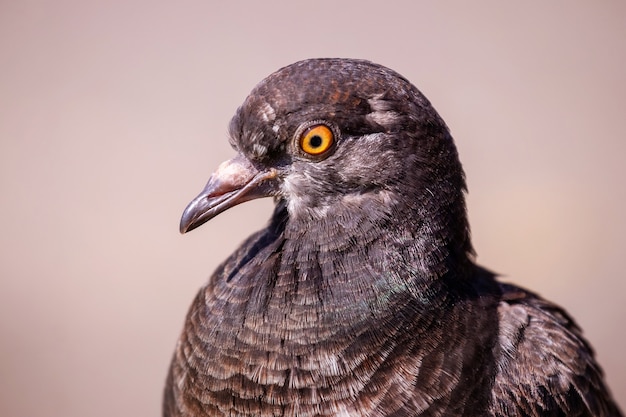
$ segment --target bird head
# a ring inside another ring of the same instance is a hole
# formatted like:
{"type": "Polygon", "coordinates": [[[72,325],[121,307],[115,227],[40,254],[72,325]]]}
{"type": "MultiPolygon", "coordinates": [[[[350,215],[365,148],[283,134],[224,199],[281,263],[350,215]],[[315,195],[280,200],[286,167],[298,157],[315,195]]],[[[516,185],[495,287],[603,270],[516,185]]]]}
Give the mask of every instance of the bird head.
{"type": "Polygon", "coordinates": [[[256,86],[235,114],[230,124],[230,141],[237,154],[232,160],[223,163],[211,177],[203,191],[185,209],[180,226],[181,233],[192,230],[234,205],[260,197],[273,197],[284,204],[290,219],[295,221],[326,220],[324,224],[331,225],[358,218],[355,224],[362,226],[365,218],[371,223],[397,223],[413,225],[435,235],[453,227],[457,236],[450,236],[448,240],[463,241],[464,251],[471,251],[464,205],[464,176],[452,138],[445,124],[426,98],[409,81],[390,69],[367,61],[347,59],[312,59],[295,63],[272,74],[256,86]]]}

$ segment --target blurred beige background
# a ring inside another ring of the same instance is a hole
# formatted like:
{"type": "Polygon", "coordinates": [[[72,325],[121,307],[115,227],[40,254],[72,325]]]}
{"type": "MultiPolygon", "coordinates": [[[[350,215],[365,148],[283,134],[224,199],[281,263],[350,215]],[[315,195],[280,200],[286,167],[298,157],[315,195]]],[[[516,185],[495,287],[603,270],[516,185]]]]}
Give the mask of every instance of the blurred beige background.
{"type": "Polygon", "coordinates": [[[80,1],[26,0],[0,3],[0,391],[0,416],[159,416],[161,392],[170,357],[188,307],[199,286],[244,237],[266,224],[272,201],[257,201],[236,207],[189,235],[178,235],[178,220],[187,202],[198,193],[217,164],[233,154],[226,141],[227,124],[234,111],[255,84],[277,68],[307,57],[334,56],[367,58],[395,69],[415,83],[433,102],[453,131],[467,172],[470,191],[468,204],[479,262],[565,306],[576,317],[594,346],[616,398],[626,407],[625,265],[626,141],[626,3],[617,1],[587,2],[414,1],[230,2],[80,1]]]}

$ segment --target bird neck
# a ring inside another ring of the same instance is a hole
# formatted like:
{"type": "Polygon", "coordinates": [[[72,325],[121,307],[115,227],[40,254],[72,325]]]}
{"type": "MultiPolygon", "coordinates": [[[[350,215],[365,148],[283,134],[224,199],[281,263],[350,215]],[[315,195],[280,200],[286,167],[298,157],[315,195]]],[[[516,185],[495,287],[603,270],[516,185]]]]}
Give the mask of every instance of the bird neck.
{"type": "Polygon", "coordinates": [[[380,334],[387,334],[392,328],[384,323],[397,324],[398,314],[414,317],[426,317],[442,323],[457,319],[449,317],[447,306],[455,305],[471,291],[474,268],[463,246],[453,245],[455,237],[443,235],[432,241],[439,229],[428,225],[428,219],[410,220],[401,217],[401,210],[394,210],[396,216],[388,215],[373,219],[371,202],[362,201],[362,207],[369,207],[368,212],[349,209],[350,215],[336,207],[334,218],[342,221],[319,218],[292,218],[284,201],[279,203],[268,227],[248,240],[244,245],[245,251],[233,255],[219,270],[206,289],[206,295],[221,312],[217,317],[227,316],[235,329],[253,329],[264,337],[254,345],[263,350],[274,344],[280,346],[291,341],[304,349],[317,342],[350,338],[372,329],[372,323],[380,323],[380,334]]]}
{"type": "Polygon", "coordinates": [[[426,200],[411,204],[404,203],[407,199],[394,197],[389,191],[348,197],[335,204],[295,215],[289,212],[286,204],[278,204],[273,223],[281,225],[281,235],[285,238],[283,263],[287,262],[296,271],[293,275],[303,281],[318,281],[316,298],[325,304],[334,303],[345,307],[348,301],[356,308],[379,311],[385,310],[384,303],[393,303],[399,295],[410,294],[427,308],[432,300],[441,299],[442,294],[451,293],[449,286],[457,286],[471,276],[474,265],[471,259],[472,252],[462,192],[448,204],[426,200]]]}

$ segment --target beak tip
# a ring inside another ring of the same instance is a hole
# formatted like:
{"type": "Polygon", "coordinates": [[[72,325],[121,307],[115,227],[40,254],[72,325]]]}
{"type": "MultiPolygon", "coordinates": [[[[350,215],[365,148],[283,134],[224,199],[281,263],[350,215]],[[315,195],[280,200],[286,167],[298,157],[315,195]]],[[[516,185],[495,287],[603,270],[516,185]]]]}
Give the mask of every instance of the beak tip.
{"type": "Polygon", "coordinates": [[[185,234],[190,231],[198,227],[202,223],[198,223],[191,214],[189,210],[185,210],[181,219],[179,226],[179,231],[181,234],[185,234]]]}
{"type": "Polygon", "coordinates": [[[193,230],[199,226],[197,225],[193,225],[180,223],[182,224],[179,226],[179,230],[180,234],[185,234],[193,230]]]}

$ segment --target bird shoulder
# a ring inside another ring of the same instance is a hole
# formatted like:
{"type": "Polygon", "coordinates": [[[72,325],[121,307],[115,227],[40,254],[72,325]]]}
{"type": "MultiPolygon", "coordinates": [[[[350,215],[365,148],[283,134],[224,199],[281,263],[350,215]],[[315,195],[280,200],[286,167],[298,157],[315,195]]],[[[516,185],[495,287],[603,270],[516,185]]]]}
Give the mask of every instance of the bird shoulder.
{"type": "Polygon", "coordinates": [[[495,416],[617,416],[621,415],[609,397],[602,378],[602,371],[596,361],[591,347],[583,337],[580,329],[570,316],[561,308],[526,290],[507,284],[501,284],[502,297],[498,307],[499,325],[499,351],[496,375],[492,395],[491,414],[495,416]]]}

